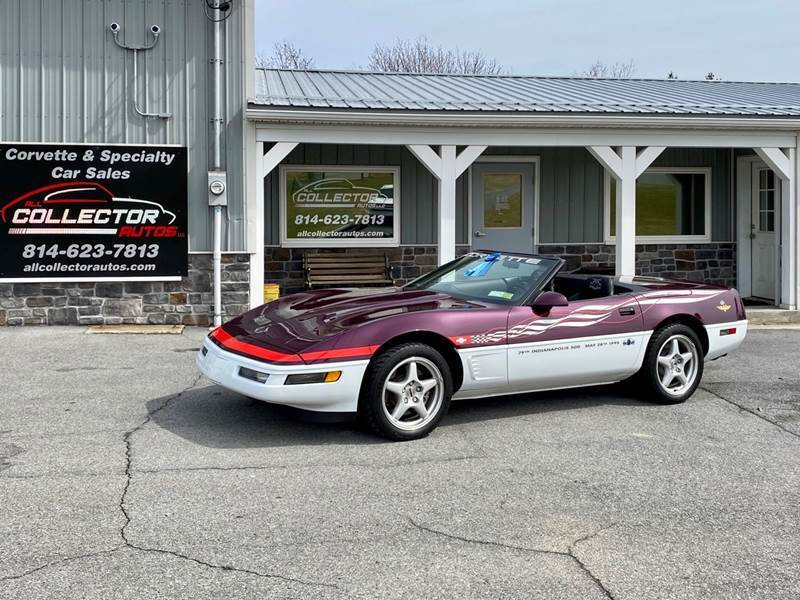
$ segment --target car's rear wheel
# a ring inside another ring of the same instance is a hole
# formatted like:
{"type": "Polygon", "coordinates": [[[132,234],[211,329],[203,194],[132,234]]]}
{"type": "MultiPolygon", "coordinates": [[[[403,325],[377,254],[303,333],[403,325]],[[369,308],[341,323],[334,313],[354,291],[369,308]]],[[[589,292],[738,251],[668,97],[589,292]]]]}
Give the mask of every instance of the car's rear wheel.
{"type": "Polygon", "coordinates": [[[407,343],[388,349],[373,360],[367,372],[361,395],[359,411],[365,424],[378,435],[394,440],[411,440],[426,436],[435,428],[448,410],[452,391],[452,377],[447,362],[437,350],[427,345],[418,343],[407,343]]]}
{"type": "Polygon", "coordinates": [[[644,399],[663,404],[674,404],[684,402],[694,393],[702,378],[704,357],[701,343],[694,331],[686,325],[675,323],[661,328],[655,331],[649,342],[641,370],[637,377],[644,390],[644,399]]]}

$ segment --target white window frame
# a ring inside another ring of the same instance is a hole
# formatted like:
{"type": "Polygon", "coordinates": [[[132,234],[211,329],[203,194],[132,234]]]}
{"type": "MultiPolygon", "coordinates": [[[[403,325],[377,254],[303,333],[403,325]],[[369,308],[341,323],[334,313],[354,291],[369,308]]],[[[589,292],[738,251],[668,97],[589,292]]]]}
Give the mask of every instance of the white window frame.
{"type": "Polygon", "coordinates": [[[307,165],[281,165],[279,169],[279,188],[280,204],[279,208],[280,228],[280,246],[288,248],[370,247],[399,247],[401,235],[400,210],[400,168],[396,166],[385,166],[373,165],[369,166],[349,165],[307,165]],[[295,239],[287,239],[287,204],[286,175],[290,172],[327,171],[334,171],[341,172],[365,173],[376,172],[392,172],[394,180],[393,186],[393,238],[346,238],[332,239],[312,238],[299,240],[295,239]]]}
{"type": "MultiPolygon", "coordinates": [[[[646,244],[651,243],[711,243],[712,227],[712,168],[708,167],[650,167],[644,173],[705,174],[705,233],[701,235],[642,236],[636,236],[636,243],[646,244]]],[[[611,187],[610,175],[606,170],[604,178],[604,242],[610,245],[616,245],[616,236],[611,235],[610,191],[611,187]]]]}

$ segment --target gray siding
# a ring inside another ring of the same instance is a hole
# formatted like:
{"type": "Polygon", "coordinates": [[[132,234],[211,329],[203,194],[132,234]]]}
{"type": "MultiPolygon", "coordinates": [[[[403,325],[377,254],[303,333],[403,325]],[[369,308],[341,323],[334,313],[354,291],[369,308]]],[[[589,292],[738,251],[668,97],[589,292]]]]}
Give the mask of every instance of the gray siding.
{"type": "MultiPolygon", "coordinates": [[[[207,183],[210,97],[208,56],[212,33],[203,11],[203,0],[148,0],[140,3],[121,0],[1,0],[0,13],[0,141],[85,143],[181,144],[189,147],[189,239],[191,250],[209,250],[211,243],[206,187],[207,183]],[[117,47],[107,27],[115,20],[122,26],[121,40],[138,46],[150,40],[148,28],[157,23],[163,30],[155,48],[139,54],[139,102],[152,111],[164,110],[165,92],[172,119],[144,119],[133,112],[132,54],[117,47]]],[[[229,217],[226,224],[227,250],[245,250],[245,227],[242,135],[244,98],[243,13],[240,2],[234,2],[234,13],[226,23],[226,45],[229,58],[225,91],[227,134],[224,156],[228,172],[229,217]]]]}
{"type": "MultiPolygon", "coordinates": [[[[539,194],[539,227],[540,243],[598,243],[603,241],[604,176],[603,167],[582,147],[536,148],[495,148],[487,150],[488,155],[535,155],[540,157],[539,194]]],[[[399,166],[401,170],[401,243],[411,245],[436,244],[437,200],[437,181],[406,148],[398,146],[365,146],[304,144],[297,147],[283,164],[335,165],[356,164],[372,166],[399,166]]],[[[690,149],[677,148],[665,150],[653,166],[686,167],[712,167],[712,241],[730,241],[733,204],[731,192],[730,149],[690,149]]],[[[266,245],[279,245],[279,178],[277,169],[265,179],[266,245]]],[[[457,180],[457,244],[469,243],[468,219],[469,205],[467,177],[466,173],[457,180]]]]}

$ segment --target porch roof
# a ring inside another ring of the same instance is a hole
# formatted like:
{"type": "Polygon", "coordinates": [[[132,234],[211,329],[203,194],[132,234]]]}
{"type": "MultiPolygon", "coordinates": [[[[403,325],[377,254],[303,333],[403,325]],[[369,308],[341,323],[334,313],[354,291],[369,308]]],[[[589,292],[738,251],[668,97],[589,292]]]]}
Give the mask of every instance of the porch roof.
{"type": "Polygon", "coordinates": [[[592,113],[676,116],[705,115],[762,117],[800,117],[800,83],[782,83],[637,79],[598,79],[561,77],[450,75],[321,70],[291,70],[258,68],[255,75],[255,97],[250,99],[250,106],[281,109],[325,108],[391,111],[489,113],[592,113]]]}

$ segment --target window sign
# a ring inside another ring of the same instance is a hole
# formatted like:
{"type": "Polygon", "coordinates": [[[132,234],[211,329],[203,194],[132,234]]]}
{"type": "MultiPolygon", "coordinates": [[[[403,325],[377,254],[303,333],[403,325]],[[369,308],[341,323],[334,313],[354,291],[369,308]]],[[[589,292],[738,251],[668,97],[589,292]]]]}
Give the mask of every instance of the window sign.
{"type": "Polygon", "coordinates": [[[488,173],[483,175],[484,221],[484,228],[520,228],[522,224],[522,175],[518,173],[488,173]]]}
{"type": "Polygon", "coordinates": [[[282,245],[298,247],[352,246],[395,246],[399,244],[399,169],[391,167],[350,167],[292,166],[281,168],[282,245]]]}
{"type": "MultiPolygon", "coordinates": [[[[706,241],[711,237],[709,232],[711,201],[710,178],[710,170],[703,168],[680,169],[660,168],[647,169],[636,181],[636,221],[635,228],[637,239],[644,241],[678,242],[683,241],[706,241]]],[[[608,176],[608,205],[607,238],[616,236],[616,181],[608,176]]]]}

